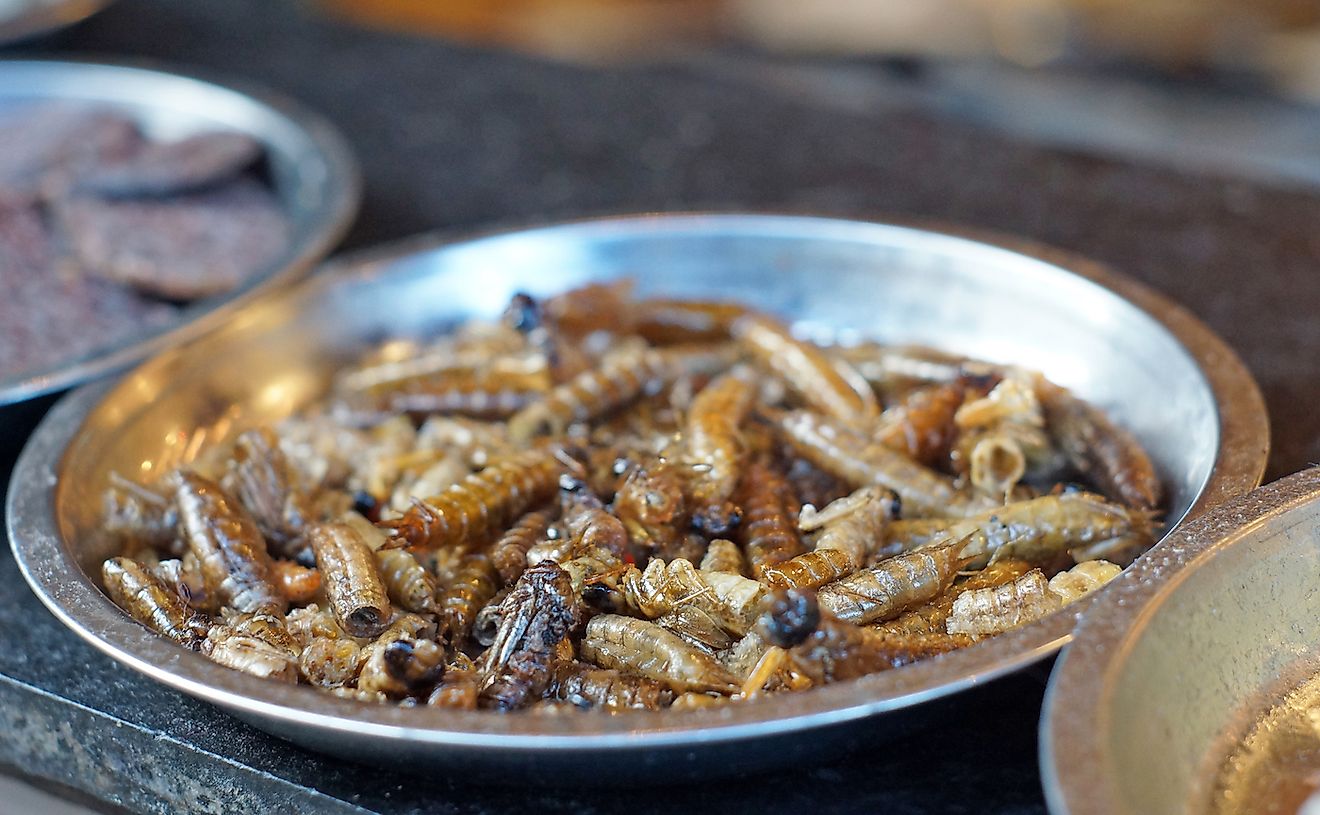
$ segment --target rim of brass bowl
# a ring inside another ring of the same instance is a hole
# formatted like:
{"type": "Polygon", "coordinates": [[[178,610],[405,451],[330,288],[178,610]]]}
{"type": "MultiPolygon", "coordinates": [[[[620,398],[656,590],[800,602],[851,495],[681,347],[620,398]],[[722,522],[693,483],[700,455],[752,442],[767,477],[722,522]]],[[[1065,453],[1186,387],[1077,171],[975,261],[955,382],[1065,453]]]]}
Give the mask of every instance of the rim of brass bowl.
{"type": "Polygon", "coordinates": [[[1058,660],[1048,685],[1039,728],[1039,756],[1043,786],[1050,812],[1059,815],[1107,815],[1131,811],[1122,805],[1114,785],[1113,757],[1105,745],[1108,726],[1115,716],[1112,701],[1125,659],[1148,624],[1185,581],[1218,552],[1235,544],[1266,518],[1282,516],[1320,498],[1320,467],[1315,467],[1271,483],[1213,509],[1180,527],[1157,548],[1135,563],[1098,594],[1099,602],[1079,627],[1075,639],[1058,660]]]}
{"type": "MultiPolygon", "coordinates": [[[[1091,605],[1087,597],[1062,612],[955,653],[888,672],[801,693],[780,694],[750,704],[681,711],[626,712],[608,716],[500,716],[487,713],[364,704],[327,695],[308,688],[267,681],[221,667],[146,630],[112,604],[77,565],[55,523],[55,479],[62,454],[90,412],[114,386],[101,382],[67,396],[45,419],[20,457],[8,498],[9,533],[21,570],[40,598],[58,618],[98,649],[148,676],[273,730],[320,731],[324,745],[337,736],[463,749],[467,755],[527,756],[549,750],[561,755],[605,751],[614,755],[653,748],[724,744],[835,725],[945,697],[1029,665],[1058,651],[1069,639],[1078,617],[1091,605]]],[[[718,224],[723,219],[754,219],[768,230],[779,224],[794,228],[916,230],[928,237],[1017,252],[1093,282],[1130,301],[1176,336],[1202,369],[1220,411],[1220,449],[1209,479],[1189,513],[1194,514],[1257,486],[1265,465],[1268,431],[1261,395],[1247,370],[1230,349],[1190,313],[1144,286],[1076,255],[976,231],[900,221],[884,223],[768,213],[673,213],[572,221],[533,229],[630,230],[686,223],[718,224]]],[[[389,259],[460,242],[425,236],[337,262],[364,276],[376,274],[389,259]]],[[[334,274],[316,275],[303,286],[333,286],[334,274]]],[[[144,364],[142,371],[187,350],[185,346],[144,364]]],[[[273,308],[298,291],[281,293],[273,308]]],[[[525,230],[500,230],[498,236],[525,230]]]]}
{"type": "Polygon", "coordinates": [[[162,327],[132,335],[36,369],[0,376],[0,407],[57,392],[108,375],[220,326],[239,308],[307,275],[338,244],[357,214],[361,196],[360,172],[346,141],[329,121],[289,97],[247,82],[148,60],[76,58],[0,58],[0,101],[74,101],[118,107],[139,121],[190,118],[204,125],[232,128],[258,139],[266,149],[276,178],[275,193],[292,224],[289,244],[275,260],[230,291],[190,303],[162,327]]]}

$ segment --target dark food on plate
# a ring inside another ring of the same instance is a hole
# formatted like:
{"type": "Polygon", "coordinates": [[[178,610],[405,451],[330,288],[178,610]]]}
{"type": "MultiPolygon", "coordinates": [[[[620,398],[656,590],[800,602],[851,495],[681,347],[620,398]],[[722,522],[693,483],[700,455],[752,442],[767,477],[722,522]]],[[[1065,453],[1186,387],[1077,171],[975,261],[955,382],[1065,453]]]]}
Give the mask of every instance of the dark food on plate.
{"type": "Polygon", "coordinates": [[[107,492],[104,530],[119,553],[103,567],[107,591],[139,622],[230,667],[360,700],[499,710],[662,708],[724,704],[874,673],[943,654],[1040,618],[1104,584],[1153,541],[1161,488],[1148,457],[1129,433],[1037,373],[910,346],[819,346],[796,338],[775,318],[732,304],[632,299],[628,282],[587,286],[540,302],[519,294],[498,323],[471,322],[434,341],[388,341],[337,375],[326,400],[274,427],[253,428],[150,485],[117,478],[107,492]]]}
{"type": "Polygon", "coordinates": [[[289,223],[272,191],[253,174],[263,148],[246,134],[206,131],[175,141],[151,141],[130,118],[110,109],[69,103],[49,103],[18,108],[0,115],[0,289],[5,292],[0,308],[0,378],[40,369],[174,320],[181,302],[223,293],[274,261],[288,244],[289,223]]]}

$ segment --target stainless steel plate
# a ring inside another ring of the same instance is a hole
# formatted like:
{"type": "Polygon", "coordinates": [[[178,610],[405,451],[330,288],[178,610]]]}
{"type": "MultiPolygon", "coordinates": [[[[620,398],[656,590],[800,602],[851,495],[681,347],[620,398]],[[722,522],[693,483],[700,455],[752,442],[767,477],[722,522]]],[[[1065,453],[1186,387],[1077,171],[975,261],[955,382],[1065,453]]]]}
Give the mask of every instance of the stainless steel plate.
{"type": "Polygon", "coordinates": [[[109,4],[113,0],[0,0],[0,45],[18,41],[50,32],[77,23],[90,16],[109,4]]]}
{"type": "MultiPolygon", "coordinates": [[[[283,417],[321,394],[333,367],[385,335],[434,333],[467,316],[496,316],[514,291],[548,294],[589,280],[632,275],[642,293],[740,299],[797,319],[803,332],[928,343],[956,351],[1033,366],[1109,409],[1148,445],[1172,496],[1171,520],[1251,489],[1266,462],[1267,428],[1260,394],[1236,356],[1187,313],[1144,288],[1075,257],[1020,245],[1017,252],[958,236],[909,227],[804,217],[745,215],[656,215],[583,222],[497,235],[447,246],[425,239],[340,263],[299,287],[246,309],[221,330],[142,365],[117,384],[74,393],[48,416],[19,461],[9,498],[9,531],[22,570],[43,601],[81,636],[137,671],[217,704],[275,734],[352,758],[485,770],[516,766],[578,776],[625,778],[653,772],[724,772],[820,754],[857,722],[962,691],[1051,654],[1064,644],[1085,605],[946,657],[850,683],[712,710],[605,716],[525,717],[363,705],[231,672],[148,633],[110,604],[93,583],[106,552],[91,544],[108,472],[151,474],[177,465],[254,423],[283,417]]],[[[873,725],[868,738],[879,738],[897,719],[891,714],[873,725]]]]}
{"type": "Polygon", "coordinates": [[[223,86],[201,79],[141,67],[75,62],[0,60],[0,113],[25,104],[61,100],[109,106],[131,115],[149,135],[171,139],[204,129],[233,129],[249,134],[264,145],[274,190],[292,221],[291,242],[281,256],[230,293],[197,302],[182,310],[176,321],[164,327],[126,337],[91,352],[64,361],[45,369],[0,378],[0,406],[55,392],[119,369],[218,325],[238,306],[264,291],[284,285],[306,274],[338,241],[356,213],[361,193],[357,168],[342,138],[322,119],[286,99],[261,90],[223,86]]]}
{"type": "MultiPolygon", "coordinates": [[[[1207,813],[1215,810],[1217,776],[1236,744],[1267,709],[1320,670],[1320,468],[1314,468],[1256,490],[1187,524],[1106,588],[1056,666],[1041,721],[1041,760],[1044,786],[1051,811],[1057,815],[1142,815],[1146,813],[1207,813]]],[[[1263,812],[1271,801],[1254,802],[1263,812]]]]}

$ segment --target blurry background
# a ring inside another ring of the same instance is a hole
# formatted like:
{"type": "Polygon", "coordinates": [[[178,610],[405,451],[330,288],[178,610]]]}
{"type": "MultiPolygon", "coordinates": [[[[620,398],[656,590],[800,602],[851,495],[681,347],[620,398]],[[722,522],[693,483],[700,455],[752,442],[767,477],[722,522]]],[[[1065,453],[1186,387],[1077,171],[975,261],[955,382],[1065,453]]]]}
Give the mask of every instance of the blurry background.
{"type": "Polygon", "coordinates": [[[326,0],[326,4],[344,14],[383,25],[422,28],[461,38],[497,42],[549,55],[597,60],[661,51],[696,42],[735,43],[779,52],[926,57],[989,57],[1032,67],[1073,60],[1128,58],[1172,71],[1229,70],[1260,71],[1287,91],[1315,98],[1320,92],[1320,5],[1312,0],[884,0],[461,0],[326,0]]]}
{"type": "Polygon", "coordinates": [[[701,68],[863,112],[893,106],[934,109],[1046,143],[1084,147],[1269,180],[1320,183],[1320,115],[1320,0],[317,0],[331,14],[367,25],[494,45],[563,60],[592,63],[649,62],[699,64],[701,68]]]}

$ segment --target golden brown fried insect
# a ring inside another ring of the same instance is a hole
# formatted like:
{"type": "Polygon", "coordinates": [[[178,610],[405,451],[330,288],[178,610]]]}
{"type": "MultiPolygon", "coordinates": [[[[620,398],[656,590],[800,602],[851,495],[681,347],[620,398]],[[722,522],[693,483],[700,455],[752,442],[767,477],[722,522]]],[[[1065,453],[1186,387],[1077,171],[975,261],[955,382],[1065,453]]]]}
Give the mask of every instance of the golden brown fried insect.
{"type": "Polygon", "coordinates": [[[557,562],[568,575],[574,593],[595,608],[611,608],[615,606],[618,580],[626,569],[625,557],[629,557],[627,532],[622,522],[606,510],[600,500],[586,489],[584,483],[567,478],[562,481],[561,512],[567,547],[557,562]]]}
{"type": "Polygon", "coordinates": [[[742,507],[743,515],[738,531],[752,574],[759,578],[768,567],[784,562],[802,553],[804,549],[786,502],[787,484],[776,470],[764,461],[751,461],[746,468],[739,485],[737,502],[742,507]]]}
{"type": "MultiPolygon", "coordinates": [[[[655,619],[657,625],[708,652],[715,653],[732,646],[737,638],[727,632],[723,626],[701,607],[691,604],[680,604],[671,611],[655,619]]],[[[612,610],[624,610],[623,606],[612,610]]]]}
{"type": "Polygon", "coordinates": [[[422,378],[414,379],[390,389],[376,389],[348,402],[349,409],[382,414],[406,413],[415,415],[454,414],[487,420],[507,418],[542,397],[550,386],[549,370],[543,367],[531,371],[454,369],[422,378]]]}
{"type": "Polygon", "coordinates": [[[415,614],[401,614],[372,642],[362,648],[360,654],[357,688],[368,693],[377,692],[395,697],[425,695],[444,672],[444,649],[430,639],[435,633],[435,626],[427,619],[415,614]]]}
{"type": "MultiPolygon", "coordinates": [[[[469,322],[456,331],[422,348],[411,340],[394,340],[383,343],[356,365],[344,369],[335,378],[335,391],[342,394],[381,392],[406,387],[410,382],[443,376],[449,373],[488,369],[495,362],[527,356],[529,351],[526,337],[511,326],[480,322],[469,322]]],[[[532,360],[520,361],[516,368],[526,368],[532,360]]]]}
{"type": "Polygon", "coordinates": [[[296,472],[298,481],[311,492],[328,488],[337,489],[346,485],[353,471],[353,464],[364,456],[369,446],[368,434],[358,428],[347,426],[337,417],[322,410],[307,414],[287,417],[277,424],[276,429],[281,449],[290,465],[296,472]]]}
{"type": "Polygon", "coordinates": [[[552,513],[548,510],[540,510],[524,514],[513,527],[503,534],[494,544],[490,554],[491,560],[500,576],[503,585],[512,585],[527,567],[527,552],[531,547],[545,538],[552,519],[552,513]]]}
{"type": "Polygon", "coordinates": [[[886,528],[894,513],[896,501],[892,493],[880,487],[865,487],[833,502],[820,512],[805,506],[799,515],[799,526],[804,529],[820,526],[814,542],[815,549],[764,570],[761,578],[770,585],[782,588],[798,587],[816,588],[853,573],[862,567],[884,541],[886,528]]]}
{"type": "Polygon", "coordinates": [[[667,345],[680,343],[715,342],[729,339],[731,327],[736,320],[747,313],[747,308],[734,303],[664,299],[645,299],[632,304],[632,332],[657,345],[667,345]]]}
{"type": "Polygon", "coordinates": [[[607,511],[599,498],[589,492],[583,482],[565,479],[560,483],[565,488],[561,494],[561,521],[567,531],[571,547],[570,551],[574,556],[601,551],[607,552],[617,557],[623,557],[628,551],[629,538],[627,529],[622,521],[607,511]]]}
{"type": "Polygon", "coordinates": [[[1021,559],[1040,566],[1050,565],[1070,551],[1085,549],[1088,559],[1097,559],[1107,552],[1125,549],[1136,540],[1148,547],[1153,540],[1152,521],[1147,513],[1112,503],[1093,493],[1075,492],[1046,496],[1010,504],[968,518],[942,522],[896,521],[890,527],[888,548],[912,549],[942,535],[969,537],[965,555],[974,559],[1021,559]]]}
{"type": "Polygon", "coordinates": [[[501,625],[491,646],[482,656],[480,694],[482,705],[504,710],[520,708],[541,697],[552,679],[551,666],[557,658],[560,644],[577,625],[580,613],[568,574],[551,561],[527,569],[502,604],[501,625]]]}
{"type": "Polygon", "coordinates": [[[643,465],[632,468],[627,478],[619,488],[614,501],[614,512],[623,523],[631,541],[651,554],[663,557],[670,556],[682,545],[687,533],[689,519],[683,481],[677,469],[662,459],[654,459],[643,465]]]}
{"type": "MultiPolygon", "coordinates": [[[[191,552],[185,552],[181,559],[170,559],[159,561],[150,567],[151,573],[193,608],[208,613],[219,612],[219,607],[207,592],[199,561],[191,552]]],[[[156,550],[144,549],[139,554],[139,561],[145,566],[150,562],[149,557],[156,550]]]]}
{"type": "Polygon", "coordinates": [[[894,668],[956,649],[968,644],[967,640],[948,636],[924,638],[895,638],[836,619],[817,603],[817,596],[809,589],[777,590],[758,626],[758,631],[770,644],[789,649],[789,662],[815,684],[846,680],[894,668]]]}
{"type": "Polygon", "coordinates": [[[495,529],[549,497],[555,487],[562,465],[554,449],[536,448],[497,461],[441,494],[418,502],[400,519],[381,523],[393,536],[387,546],[406,546],[425,549],[438,547],[463,548],[489,538],[495,529]]]}
{"type": "Polygon", "coordinates": [[[395,462],[402,471],[395,483],[386,508],[378,512],[379,516],[388,518],[403,515],[413,506],[414,502],[425,497],[440,494],[450,487],[462,481],[471,474],[471,470],[458,455],[440,451],[422,450],[415,455],[420,469],[414,473],[408,465],[413,462],[395,462]]]}
{"type": "Polygon", "coordinates": [[[445,416],[432,416],[425,421],[417,432],[416,445],[418,451],[431,451],[445,457],[457,457],[461,463],[471,469],[482,469],[493,461],[505,458],[517,451],[509,438],[505,424],[498,422],[482,422],[461,417],[445,416]]]}
{"type": "Polygon", "coordinates": [[[927,466],[934,466],[947,456],[956,434],[954,418],[965,398],[965,386],[960,382],[956,381],[915,390],[905,396],[900,403],[884,412],[872,437],[875,442],[903,453],[915,461],[927,466]]]}
{"type": "Polygon", "coordinates": [[[547,531],[546,537],[528,549],[525,563],[528,567],[536,565],[541,562],[549,560],[559,563],[572,559],[573,542],[561,523],[552,523],[547,531]]]}
{"type": "Polygon", "coordinates": [[[1050,591],[1047,580],[1039,569],[1034,569],[1014,581],[994,587],[964,592],[955,599],[946,626],[949,634],[963,634],[980,637],[996,634],[1041,618],[1063,606],[1062,599],[1050,591]]]}
{"type": "Polygon", "coordinates": [[[855,572],[862,566],[850,553],[838,549],[824,548],[806,552],[782,563],[767,567],[761,572],[761,580],[770,586],[778,588],[818,588],[855,572]]]}
{"type": "Polygon", "coordinates": [[[422,613],[433,613],[437,611],[437,583],[434,577],[417,559],[411,552],[401,549],[379,549],[374,554],[378,570],[390,600],[397,606],[411,612],[422,613]]]}
{"type": "Polygon", "coordinates": [[[757,581],[730,573],[698,571],[687,559],[674,559],[667,564],[660,559],[652,559],[644,570],[630,568],[621,580],[626,606],[648,617],[656,618],[686,606],[699,608],[714,620],[726,631],[742,637],[754,623],[766,588],[757,581]]]}
{"type": "Polygon", "coordinates": [[[274,578],[281,592],[290,604],[298,606],[305,605],[315,599],[321,588],[321,574],[318,570],[302,566],[294,562],[285,560],[274,560],[272,565],[274,578]]]}
{"type": "Polygon", "coordinates": [[[1081,562],[1068,570],[1060,573],[1051,578],[1048,585],[1050,591],[1061,599],[1064,604],[1073,602],[1085,595],[1098,589],[1116,577],[1122,570],[1120,566],[1103,560],[1081,562]]]}
{"type": "Polygon", "coordinates": [[[654,680],[622,673],[616,670],[595,667],[575,661],[560,661],[553,666],[553,677],[546,694],[551,698],[571,703],[579,708],[632,709],[658,710],[673,702],[674,694],[671,688],[654,680]]]}
{"type": "Polygon", "coordinates": [[[992,496],[1001,496],[1012,490],[1019,480],[1029,475],[1034,480],[1058,477],[1063,468],[1063,458],[1055,449],[1046,431],[1042,409],[1035,392],[1034,375],[1018,369],[1008,369],[999,383],[983,397],[968,401],[958,409],[955,419],[961,434],[953,451],[952,460],[956,470],[967,473],[976,488],[992,496]]]}
{"type": "Polygon", "coordinates": [[[218,484],[189,471],[177,471],[172,477],[180,528],[191,551],[198,560],[208,593],[222,604],[240,612],[262,611],[283,616],[288,603],[273,581],[273,567],[257,524],[238,502],[224,492],[218,484]]]}
{"type": "Polygon", "coordinates": [[[281,618],[265,613],[241,613],[226,623],[212,626],[201,649],[203,654],[219,664],[263,678],[272,678],[291,683],[297,683],[300,645],[285,628],[281,618]]]}
{"type": "Polygon", "coordinates": [[[1013,581],[1030,571],[1032,567],[1028,562],[1017,560],[1001,560],[958,581],[949,589],[930,602],[912,609],[891,620],[870,625],[874,630],[899,637],[927,636],[945,633],[947,620],[952,610],[954,599],[963,592],[996,587],[1013,581]]]}
{"type": "Polygon", "coordinates": [[[726,374],[717,378],[698,393],[693,401],[687,420],[685,462],[693,470],[690,479],[694,525],[708,534],[724,534],[737,519],[737,509],[730,501],[737,485],[745,454],[745,446],[739,430],[754,401],[755,391],[749,383],[731,374],[726,374]]]}
{"type": "Polygon", "coordinates": [[[1162,488],[1151,461],[1142,447],[1128,431],[1113,424],[1101,410],[1077,398],[1065,389],[1048,382],[1042,377],[1037,380],[1036,390],[1044,408],[1050,433],[1076,469],[1092,480],[1103,492],[1136,509],[1149,511],[1157,508],[1162,500],[1162,488]]]}
{"type": "Polygon", "coordinates": [[[206,617],[196,612],[176,593],[137,561],[117,556],[102,563],[102,578],[104,587],[112,600],[132,617],[154,631],[190,649],[198,650],[211,624],[206,617]]]}
{"type": "Polygon", "coordinates": [[[306,536],[313,549],[317,565],[321,572],[329,606],[340,626],[350,635],[358,637],[376,637],[388,626],[392,613],[385,585],[378,568],[375,554],[360,534],[350,525],[340,522],[313,525],[307,531],[306,536]]]}
{"type": "Polygon", "coordinates": [[[466,644],[478,613],[495,594],[499,587],[499,578],[490,556],[484,552],[475,552],[465,556],[452,583],[442,592],[439,605],[442,622],[442,630],[452,645],[459,646],[466,644]]]}
{"type": "Polygon", "coordinates": [[[700,563],[700,570],[705,571],[722,572],[741,576],[745,574],[746,564],[742,552],[735,543],[729,540],[717,538],[711,541],[700,563]]]}
{"type": "Polygon", "coordinates": [[[614,281],[587,284],[546,299],[542,305],[543,319],[558,331],[571,337],[581,338],[598,330],[622,335],[632,332],[632,309],[631,294],[634,283],[628,279],[619,279],[614,281]]]}
{"type": "Polygon", "coordinates": [[[857,624],[893,618],[903,611],[936,597],[950,586],[967,559],[961,552],[967,541],[960,538],[917,551],[894,557],[823,587],[817,594],[820,606],[841,620],[857,624]]]}
{"type": "Polygon", "coordinates": [[[344,638],[314,637],[303,647],[298,659],[298,667],[303,678],[312,685],[328,688],[342,687],[354,681],[357,677],[360,665],[360,648],[353,640],[344,638]]]}
{"type": "Polygon", "coordinates": [[[345,485],[352,491],[364,491],[372,496],[388,496],[406,469],[400,464],[410,462],[416,448],[416,429],[407,416],[395,416],[370,427],[365,433],[360,452],[349,461],[350,472],[345,485]]]}
{"type": "Polygon", "coordinates": [[[583,657],[602,667],[623,670],[665,683],[677,690],[687,690],[732,693],[740,687],[738,681],[711,656],[672,633],[651,622],[617,615],[598,615],[589,622],[581,647],[583,657]]]}
{"type": "Polygon", "coordinates": [[[235,439],[230,465],[222,484],[248,510],[274,554],[289,558],[296,557],[301,549],[298,540],[306,526],[313,518],[311,506],[297,479],[295,471],[280,448],[278,436],[270,428],[260,427],[245,431],[235,439]]]}
{"type": "Polygon", "coordinates": [[[915,462],[900,453],[865,439],[846,427],[823,416],[807,411],[767,412],[781,437],[801,455],[817,466],[841,478],[854,487],[877,485],[889,488],[901,497],[904,516],[965,516],[995,506],[997,502],[959,490],[949,478],[915,462]]]}
{"type": "Polygon", "coordinates": [[[477,710],[479,695],[478,675],[474,668],[451,665],[445,668],[444,677],[428,697],[427,702],[428,706],[462,710],[477,710]]]}
{"type": "Polygon", "coordinates": [[[858,384],[841,374],[839,368],[818,348],[812,344],[795,339],[784,325],[766,315],[748,314],[735,321],[731,329],[732,335],[760,364],[780,377],[806,402],[838,420],[865,427],[879,415],[879,408],[873,392],[865,382],[858,384]]]}
{"type": "Polygon", "coordinates": [[[770,646],[754,628],[729,648],[717,654],[717,658],[740,683],[745,681],[760,662],[766,651],[770,646]]]}
{"type": "Polygon", "coordinates": [[[445,652],[443,647],[431,640],[402,637],[394,640],[371,652],[371,656],[363,665],[359,677],[358,688],[368,690],[378,690],[392,696],[428,696],[445,671],[445,652]]]}
{"type": "Polygon", "coordinates": [[[314,603],[303,607],[292,609],[285,617],[285,627],[299,644],[305,648],[314,638],[338,639],[350,637],[338,624],[332,613],[314,603]]]}
{"type": "Polygon", "coordinates": [[[860,375],[887,395],[899,395],[915,386],[955,382],[967,376],[982,378],[994,377],[999,371],[998,366],[969,359],[927,347],[911,345],[888,345],[869,342],[853,346],[832,348],[831,354],[850,363],[860,375]]]}
{"type": "Polygon", "coordinates": [[[161,552],[177,556],[185,550],[177,529],[178,511],[168,487],[164,490],[137,484],[112,471],[110,475],[110,486],[104,495],[104,503],[102,529],[129,549],[140,547],[150,547],[161,552]]]}
{"type": "Polygon", "coordinates": [[[560,435],[573,423],[596,418],[626,405],[645,393],[654,393],[678,374],[678,367],[671,355],[643,346],[626,346],[608,354],[598,366],[557,387],[508,419],[510,435],[515,441],[525,442],[538,435],[560,435]]]}

